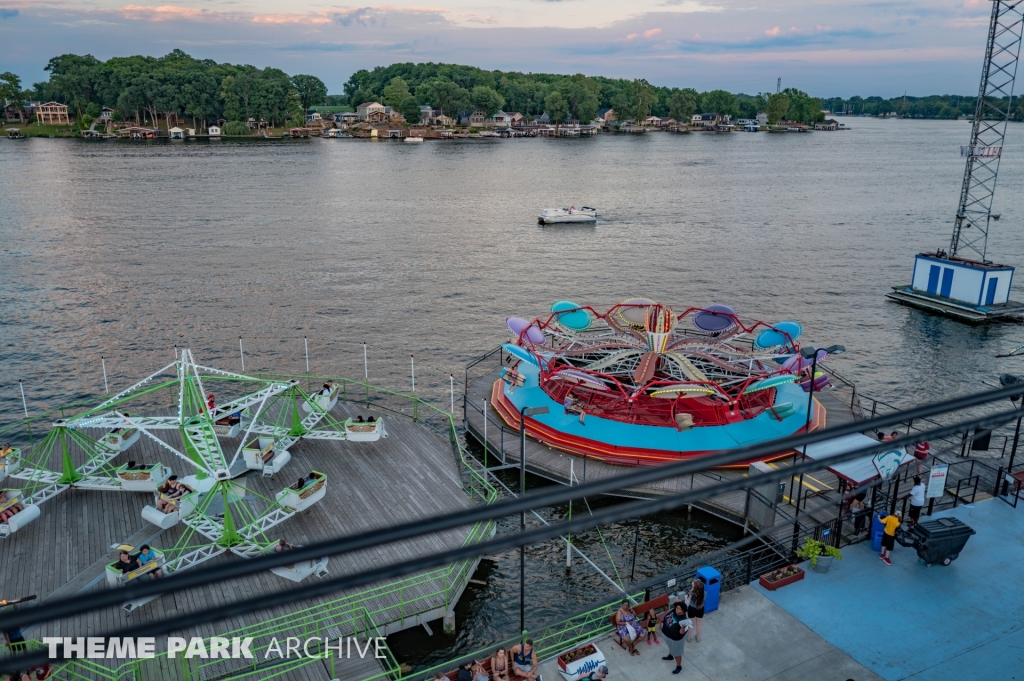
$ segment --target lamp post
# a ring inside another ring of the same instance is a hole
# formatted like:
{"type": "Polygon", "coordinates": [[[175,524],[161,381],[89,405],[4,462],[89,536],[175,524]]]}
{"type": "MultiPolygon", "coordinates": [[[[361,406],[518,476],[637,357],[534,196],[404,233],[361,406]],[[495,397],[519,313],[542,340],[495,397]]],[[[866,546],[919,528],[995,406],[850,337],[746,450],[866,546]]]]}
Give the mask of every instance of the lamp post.
{"type": "MultiPolygon", "coordinates": [[[[520,498],[524,497],[526,493],[526,440],[525,417],[549,413],[549,407],[540,407],[532,408],[525,406],[520,409],[520,498]]],[[[525,546],[521,544],[519,548],[520,560],[520,632],[525,632],[525,546]]],[[[521,511],[520,524],[520,531],[524,534],[526,527],[526,509],[521,511]]]]}
{"type": "MultiPolygon", "coordinates": [[[[1017,419],[1011,452],[1006,471],[1008,475],[1012,475],[1012,468],[1019,442],[1022,417],[1017,419]]],[[[1017,376],[1010,374],[1002,374],[999,379],[1002,386],[1005,387],[1018,384],[1024,384],[1024,377],[1017,376]]],[[[1009,488],[1009,483],[1004,477],[1002,488],[1003,495],[1008,494],[1009,488]]],[[[1011,396],[1011,404],[1015,404],[1023,395],[1011,396]]],[[[1024,410],[1024,401],[1019,409],[1024,410]]]]}
{"type": "MultiPolygon", "coordinates": [[[[807,412],[805,423],[805,435],[809,430],[813,408],[813,398],[815,390],[815,381],[816,367],[821,350],[813,347],[808,348],[801,348],[801,356],[805,359],[811,359],[811,365],[807,412]]],[[[792,550],[796,552],[799,532],[799,515],[802,498],[802,493],[804,473],[801,472],[797,487],[795,503],[793,543],[792,550]]],[[[825,356],[836,354],[840,354],[845,351],[845,347],[841,345],[834,345],[824,350],[825,356]]],[[[801,463],[806,460],[806,454],[807,444],[802,447],[801,463]]]]}

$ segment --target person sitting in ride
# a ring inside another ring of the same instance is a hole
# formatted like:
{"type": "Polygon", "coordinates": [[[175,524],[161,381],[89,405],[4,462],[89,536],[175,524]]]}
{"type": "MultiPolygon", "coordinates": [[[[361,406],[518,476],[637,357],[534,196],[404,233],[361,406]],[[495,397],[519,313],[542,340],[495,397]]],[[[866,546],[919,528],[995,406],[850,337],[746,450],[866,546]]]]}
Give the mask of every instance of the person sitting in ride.
{"type": "MultiPolygon", "coordinates": [[[[143,545],[138,556],[138,560],[142,566],[149,563],[158,561],[158,557],[149,545],[143,545]]],[[[161,578],[165,575],[159,567],[148,573],[151,579],[161,578]]]]}
{"type": "Polygon", "coordinates": [[[209,411],[213,412],[215,408],[215,396],[213,393],[209,393],[207,397],[207,405],[209,411]]]}
{"type": "Polygon", "coordinates": [[[132,557],[128,551],[121,551],[119,555],[119,560],[115,563],[115,567],[124,575],[140,568],[140,564],[138,560],[132,557]]]}
{"type": "Polygon", "coordinates": [[[358,423],[363,423],[364,421],[363,417],[362,415],[358,415],[356,418],[355,422],[358,423]]]}
{"type": "MultiPolygon", "coordinates": [[[[24,510],[24,506],[20,503],[16,502],[9,507],[0,512],[0,522],[5,522],[22,510],[24,510]]],[[[0,505],[2,505],[9,501],[6,495],[7,490],[0,490],[0,505]]]]}
{"type": "Polygon", "coordinates": [[[4,443],[0,448],[0,458],[4,458],[11,454],[13,450],[9,443],[4,443]]]}
{"type": "Polygon", "coordinates": [[[366,422],[369,423],[374,423],[376,422],[376,418],[372,416],[369,416],[366,422]]]}
{"type": "Polygon", "coordinates": [[[294,545],[289,543],[282,537],[274,548],[275,552],[282,552],[294,549],[294,545]]]}
{"type": "Polygon", "coordinates": [[[161,491],[161,497],[157,503],[157,509],[164,513],[170,513],[177,510],[177,505],[174,501],[184,496],[188,491],[186,487],[177,481],[177,476],[171,476],[166,484],[165,491],[161,491]]]}

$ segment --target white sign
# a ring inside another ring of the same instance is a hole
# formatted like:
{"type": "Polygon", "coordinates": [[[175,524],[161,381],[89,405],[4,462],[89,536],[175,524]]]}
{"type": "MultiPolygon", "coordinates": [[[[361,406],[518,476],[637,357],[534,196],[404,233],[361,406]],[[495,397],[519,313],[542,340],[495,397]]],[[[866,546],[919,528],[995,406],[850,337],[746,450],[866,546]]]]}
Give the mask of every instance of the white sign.
{"type": "Polygon", "coordinates": [[[948,464],[934,464],[930,470],[928,484],[926,494],[926,498],[938,498],[942,497],[944,493],[948,469],[948,464]]]}
{"type": "Polygon", "coordinates": [[[898,469],[904,459],[906,453],[902,448],[898,448],[877,454],[872,458],[872,462],[876,470],[883,481],[888,481],[898,469]]]}
{"type": "Polygon", "coordinates": [[[996,158],[1000,157],[1002,148],[1001,146],[989,146],[967,145],[961,145],[961,157],[967,157],[996,158]]]}

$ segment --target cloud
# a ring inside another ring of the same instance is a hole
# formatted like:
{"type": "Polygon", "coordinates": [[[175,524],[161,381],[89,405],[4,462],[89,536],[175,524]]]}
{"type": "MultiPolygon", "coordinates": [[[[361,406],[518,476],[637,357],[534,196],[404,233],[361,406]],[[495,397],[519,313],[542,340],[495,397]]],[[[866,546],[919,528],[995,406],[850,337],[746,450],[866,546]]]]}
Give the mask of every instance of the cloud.
{"type": "Polygon", "coordinates": [[[771,29],[765,30],[764,33],[767,36],[778,36],[780,33],[780,26],[776,26],[771,29]]]}
{"type": "Polygon", "coordinates": [[[626,42],[630,42],[641,37],[647,40],[651,40],[658,35],[662,33],[662,29],[658,28],[650,29],[641,32],[636,32],[628,34],[625,39],[626,42]]]}
{"type": "Polygon", "coordinates": [[[0,20],[5,20],[16,17],[20,14],[18,9],[5,8],[0,8],[0,20]]]}
{"type": "Polygon", "coordinates": [[[663,31],[659,28],[654,28],[656,29],[651,29],[644,31],[642,35],[646,39],[650,40],[661,33],[663,31]]]}
{"type": "Polygon", "coordinates": [[[119,9],[125,17],[130,19],[150,21],[171,21],[194,20],[225,14],[220,12],[211,12],[207,10],[169,5],[155,7],[131,5],[125,5],[119,9]]]}

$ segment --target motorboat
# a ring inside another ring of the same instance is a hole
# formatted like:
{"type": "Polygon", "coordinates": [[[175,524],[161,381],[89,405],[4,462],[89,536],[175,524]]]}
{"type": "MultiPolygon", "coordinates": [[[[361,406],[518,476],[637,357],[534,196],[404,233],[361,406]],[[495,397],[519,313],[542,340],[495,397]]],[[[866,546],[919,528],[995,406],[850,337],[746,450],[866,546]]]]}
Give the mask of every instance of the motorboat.
{"type": "Polygon", "coordinates": [[[404,143],[416,143],[416,144],[424,142],[424,138],[420,136],[414,137],[408,137],[404,138],[404,143]]]}
{"type": "Polygon", "coordinates": [[[538,223],[543,224],[574,223],[589,223],[596,222],[597,214],[595,208],[583,206],[579,208],[572,207],[568,208],[552,209],[554,208],[544,209],[538,217],[538,223]]]}

